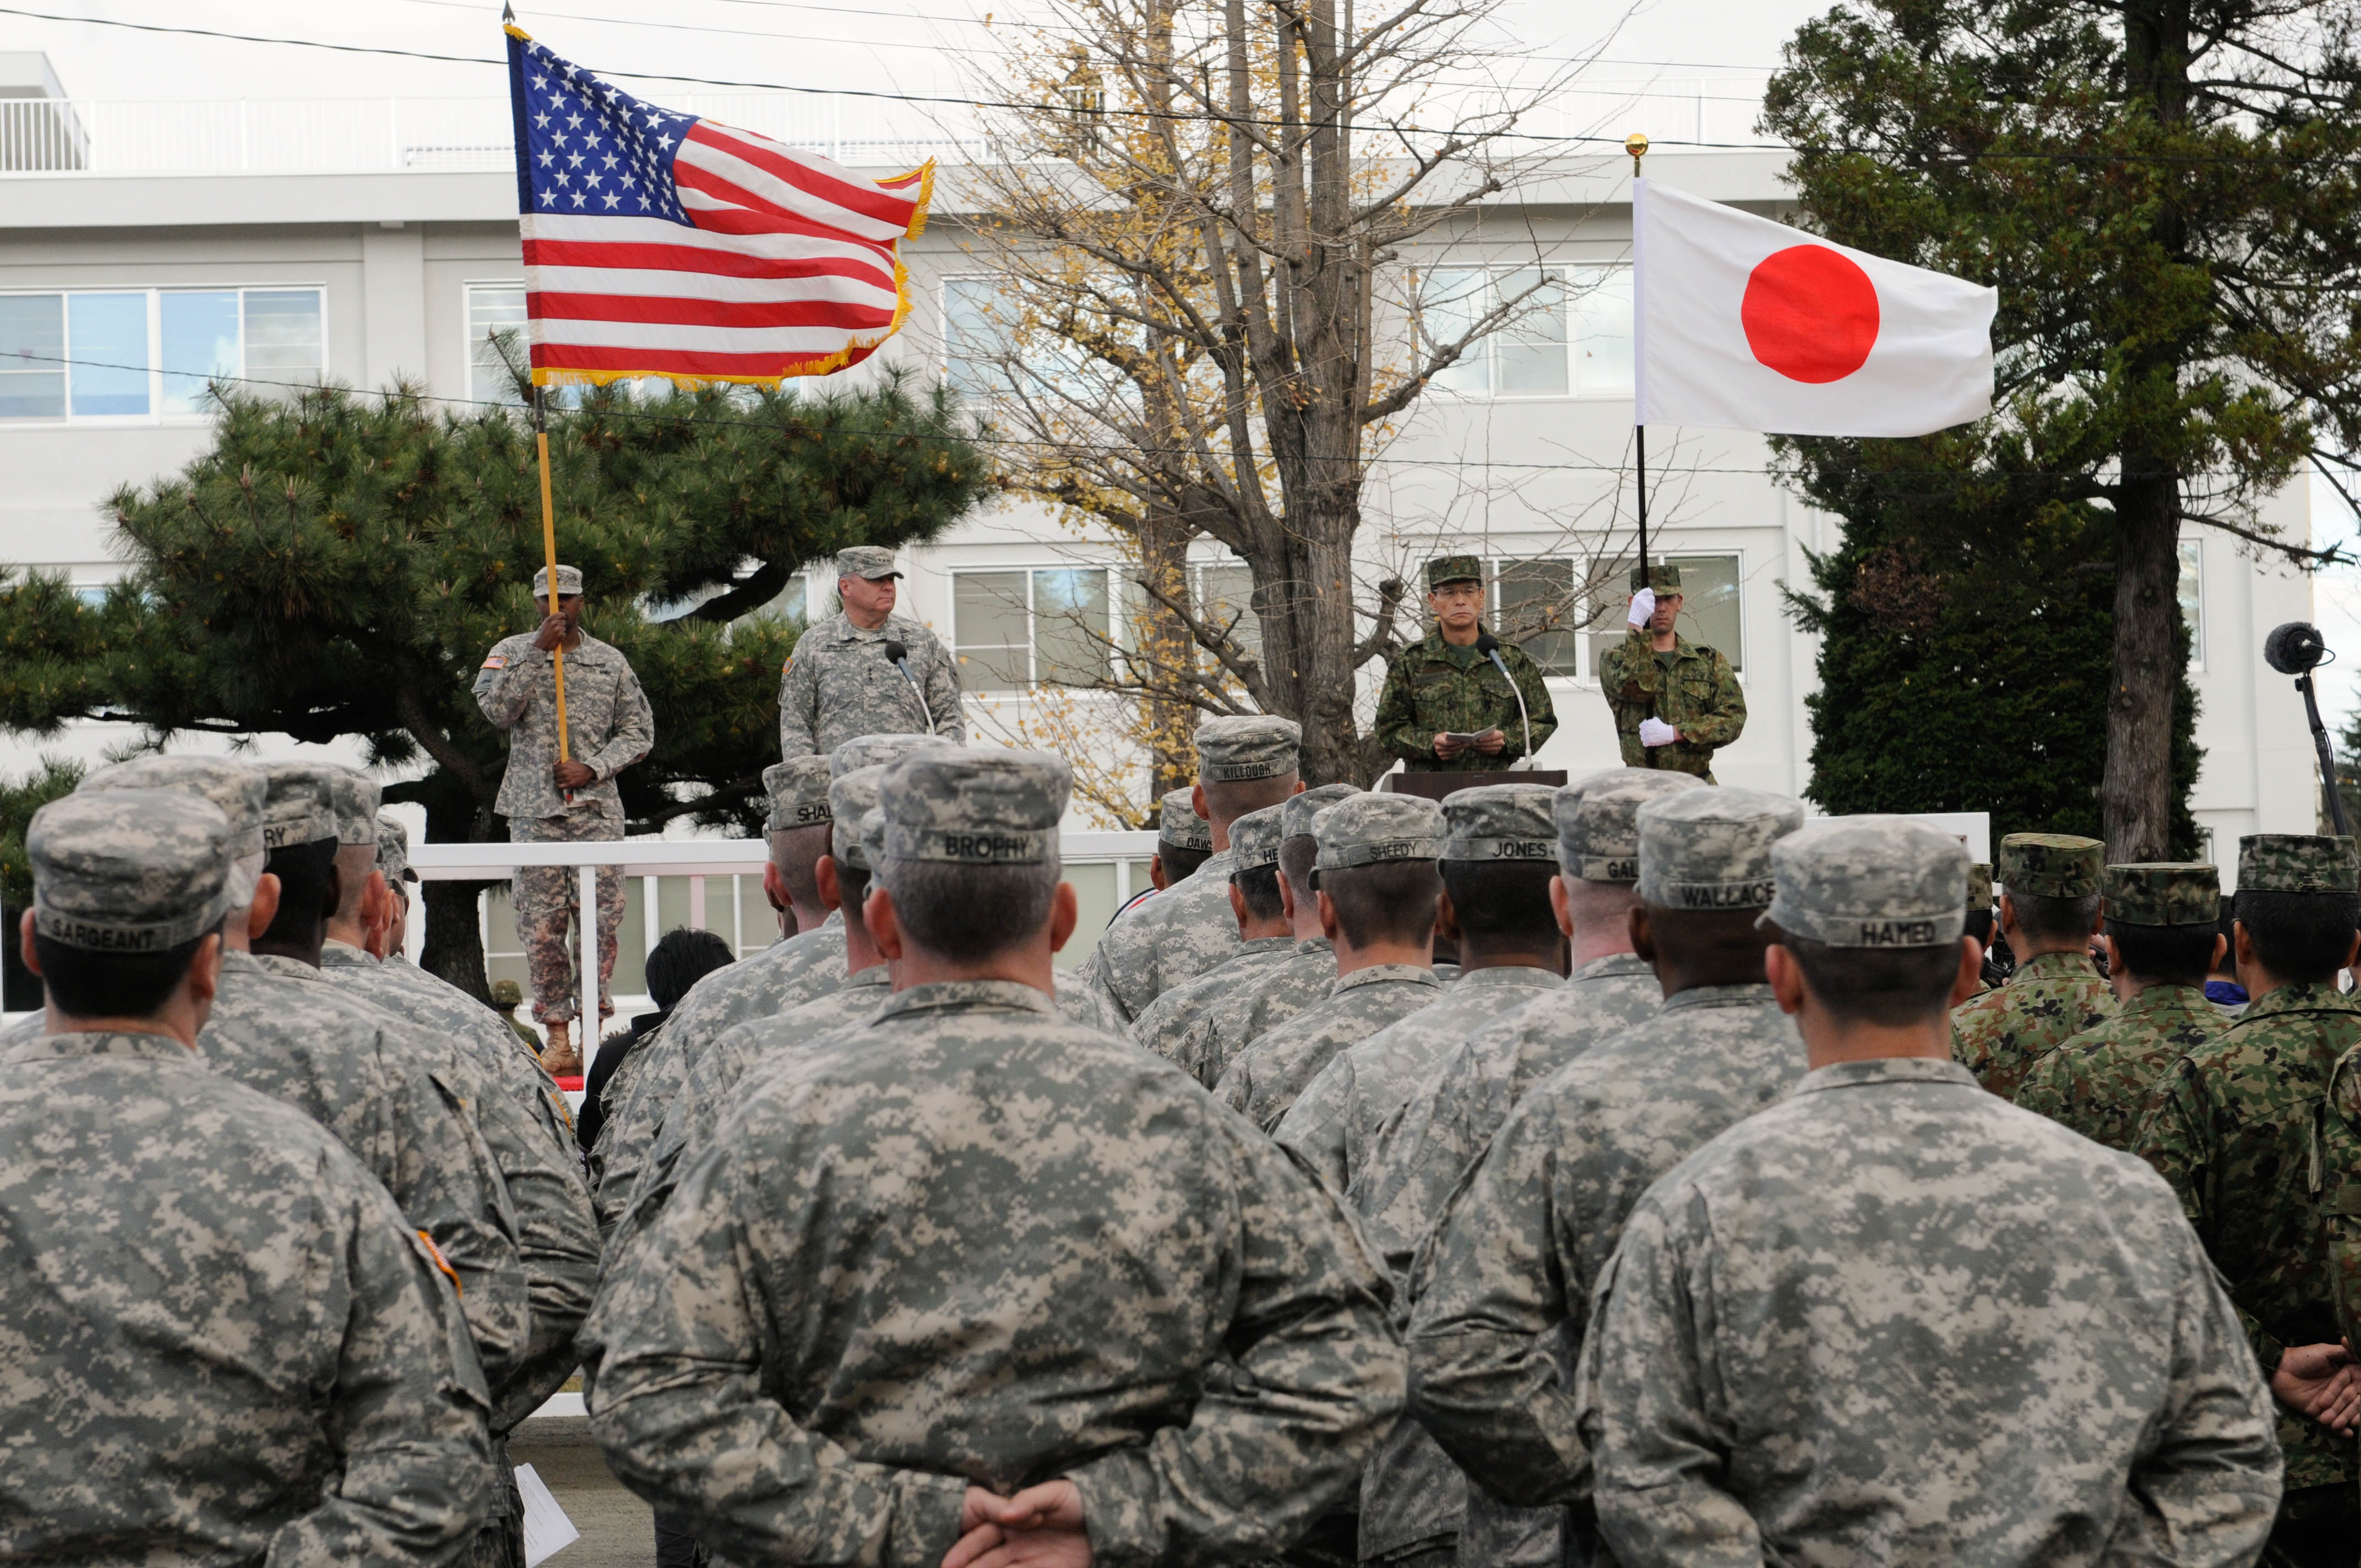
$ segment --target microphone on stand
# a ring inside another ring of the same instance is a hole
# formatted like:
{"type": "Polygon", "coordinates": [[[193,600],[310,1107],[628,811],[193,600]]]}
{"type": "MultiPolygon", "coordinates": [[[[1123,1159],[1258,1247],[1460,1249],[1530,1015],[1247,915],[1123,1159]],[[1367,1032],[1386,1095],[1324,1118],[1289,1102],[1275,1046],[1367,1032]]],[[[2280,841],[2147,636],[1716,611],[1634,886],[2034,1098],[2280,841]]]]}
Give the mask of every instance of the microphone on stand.
{"type": "Polygon", "coordinates": [[[1523,759],[1530,764],[1532,753],[1529,717],[1524,699],[1499,651],[1500,641],[1488,629],[1480,629],[1475,646],[1479,652],[1487,656],[1504,676],[1519,706],[1524,742],[1523,759]]]}
{"type": "Polygon", "coordinates": [[[900,673],[917,697],[926,718],[928,733],[934,733],[936,725],[921,687],[910,670],[908,663],[908,650],[904,643],[896,640],[887,640],[883,644],[883,650],[886,658],[900,673]]]}

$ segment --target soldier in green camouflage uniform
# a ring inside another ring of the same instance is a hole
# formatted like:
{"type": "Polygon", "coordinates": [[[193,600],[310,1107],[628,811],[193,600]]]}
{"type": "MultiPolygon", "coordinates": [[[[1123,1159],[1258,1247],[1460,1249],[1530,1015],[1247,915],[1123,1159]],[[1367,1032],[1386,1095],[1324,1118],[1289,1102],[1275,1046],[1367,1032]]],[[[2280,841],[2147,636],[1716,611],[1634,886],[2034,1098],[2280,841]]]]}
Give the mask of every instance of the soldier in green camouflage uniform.
{"type": "Polygon", "coordinates": [[[1809,824],[1776,847],[1771,988],[1803,1036],[1812,1069],[1782,1099],[1719,1134],[1640,1197],[1598,1286],[1576,1382],[1575,1428],[1554,1446],[1563,1475],[1588,1458],[1600,1534],[1622,1568],[1778,1563],[1910,1567],[2081,1563],[2228,1565],[2253,1563],[2281,1488],[2267,1398],[2213,1270],[2155,1172],[1986,1094],[1949,1055],[1944,1004],[1973,983],[1972,955],[1960,938],[1967,855],[1953,837],[1908,820],[1849,818],[1809,824]]]}
{"type": "Polygon", "coordinates": [[[0,1559],[53,1563],[450,1563],[482,1519],[491,1462],[485,1431],[486,1391],[441,1262],[338,1139],[291,1106],[207,1069],[200,1049],[236,877],[230,821],[207,799],[174,789],[77,793],[36,813],[26,838],[36,886],[29,923],[47,992],[43,1034],[0,1055],[0,1559]]]}
{"type": "Polygon", "coordinates": [[[2114,1013],[2114,999],[2089,955],[2088,943],[2096,925],[2103,848],[2099,840],[2072,836],[2019,833],[2004,838],[1995,870],[2003,889],[1998,919],[2018,961],[2007,985],[1968,1000],[1953,1012],[1954,1056],[1992,1092],[2012,1100],[2029,1063],[2075,1035],[2097,1026],[2114,1013]]]}
{"type": "Polygon", "coordinates": [[[593,1431],[616,1474],[730,1561],[936,1566],[954,1546],[1113,1564],[1235,1562],[1277,1554],[1347,1489],[1400,1403],[1402,1359],[1384,1323],[1384,1286],[1333,1198],[1170,1064],[1056,1015],[1050,1000],[1053,948],[1075,918],[1071,892],[1056,883],[1068,768],[1039,752],[921,752],[891,766],[881,785],[884,839],[869,905],[888,960],[920,959],[939,979],[898,990],[884,1008],[729,1116],[658,1219],[611,1263],[592,1328],[603,1349],[588,1403],[593,1431]]]}
{"type": "Polygon", "coordinates": [[[2157,1084],[2134,1148],[2164,1174],[2227,1287],[2251,1348],[2279,1402],[2278,1437],[2286,1459],[2286,1497],[2266,1560],[2292,1564],[2351,1564],[2361,1532],[2361,1463],[2348,1418],[2336,1431],[2311,1415],[2331,1383],[2348,1381],[2330,1260],[2320,1127],[2327,1121],[2330,1078],[2339,1059],[2361,1039],[2361,999],[2338,993],[2335,972],[2353,959],[2361,900],[2355,891],[2361,871],[2352,839],[2265,833],[2241,839],[2236,932],[2238,974],[2254,1001],[2228,1029],[2171,1064],[2157,1084]]]}
{"type": "Polygon", "coordinates": [[[2105,868],[2103,889],[2110,980],[2119,1008],[2109,1020],[2071,1038],[2033,1062],[2015,1096],[2015,1102],[2112,1148],[2128,1150],[2157,1080],[2180,1058],[2196,1053],[2228,1026],[2228,1020],[2205,999],[2202,983],[2223,942],[2216,930],[2220,905],[2218,871],[2211,864],[2115,864],[2105,868]]]}
{"type": "Polygon", "coordinates": [[[1600,660],[1600,690],[1611,711],[1626,767],[1682,771],[1710,782],[1713,752],[1739,740],[1748,717],[1743,694],[1728,658],[1720,652],[1681,637],[1675,628],[1682,599],[1679,568],[1657,563],[1631,575],[1634,617],[1623,642],[1607,651],[1600,660]]]}
{"type": "Polygon", "coordinates": [[[1483,562],[1475,555],[1455,555],[1428,563],[1428,608],[1436,624],[1424,638],[1392,657],[1375,717],[1375,735],[1411,772],[1500,772],[1530,761],[1557,728],[1553,707],[1542,669],[1521,648],[1490,638],[1484,628],[1483,562]],[[1475,743],[1449,740],[1452,735],[1479,736],[1475,743]]]}
{"type": "MultiPolygon", "coordinates": [[[[1973,862],[1970,867],[1965,931],[1989,956],[1995,922],[1993,866],[1986,862],[1973,862]]],[[[1992,982],[1995,973],[1988,956],[1980,971],[1976,996],[1996,988],[1992,982]]]]}

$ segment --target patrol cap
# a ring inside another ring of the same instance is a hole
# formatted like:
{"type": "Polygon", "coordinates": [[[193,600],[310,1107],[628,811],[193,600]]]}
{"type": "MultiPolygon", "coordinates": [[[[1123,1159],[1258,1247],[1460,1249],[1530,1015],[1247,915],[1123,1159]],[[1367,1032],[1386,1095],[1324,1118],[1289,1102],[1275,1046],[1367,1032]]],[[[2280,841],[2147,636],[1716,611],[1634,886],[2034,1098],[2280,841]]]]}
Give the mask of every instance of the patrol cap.
{"type": "Polygon", "coordinates": [[[491,982],[489,989],[489,997],[495,1007],[512,1008],[522,1004],[523,998],[522,991],[519,982],[511,979],[502,979],[491,982]]]}
{"type": "Polygon", "coordinates": [[[872,806],[861,814],[858,839],[862,864],[872,871],[884,857],[883,843],[886,818],[881,806],[872,806]]]}
{"type": "Polygon", "coordinates": [[[377,819],[381,801],[381,787],[373,780],[351,769],[331,767],[325,770],[335,819],[335,835],[341,846],[374,845],[378,842],[377,819]]]}
{"type": "Polygon", "coordinates": [[[1242,782],[1279,776],[1297,771],[1301,731],[1299,724],[1272,715],[1220,716],[1199,726],[1192,738],[1198,754],[1200,779],[1210,783],[1242,782]]]}
{"type": "Polygon", "coordinates": [[[378,819],[378,851],[377,867],[386,877],[390,885],[404,881],[416,883],[419,879],[410,864],[408,830],[401,820],[381,815],[378,819]]]}
{"type": "Polygon", "coordinates": [[[254,767],[221,758],[147,756],[111,765],[87,775],[77,787],[77,793],[166,789],[174,789],[205,797],[223,812],[230,826],[230,852],[234,860],[264,853],[264,807],[268,786],[263,773],[254,767]]]}
{"type": "MultiPolygon", "coordinates": [[[[584,592],[582,575],[578,567],[561,564],[556,568],[557,593],[561,598],[579,596],[584,592]]],[[[544,566],[535,572],[533,581],[533,594],[535,598],[545,600],[549,595],[550,582],[549,567],[544,566]]]]}
{"type": "Polygon", "coordinates": [[[2239,892],[2257,891],[2317,894],[2353,894],[2361,886],[2361,867],[2356,866],[2356,840],[2350,837],[2272,833],[2242,836],[2239,850],[2239,892]]]}
{"type": "Polygon", "coordinates": [[[882,846],[889,860],[938,861],[980,866],[1060,863],[1059,825],[1071,794],[1071,768],[1061,758],[1036,751],[928,748],[889,765],[878,787],[884,821],[882,846]]]}
{"type": "Polygon", "coordinates": [[[1473,554],[1455,554],[1429,561],[1426,569],[1426,580],[1430,590],[1437,589],[1449,583],[1472,580],[1480,584],[1485,576],[1481,558],[1473,554]]]}
{"type": "Polygon", "coordinates": [[[317,764],[290,761],[263,765],[267,789],[264,814],[265,848],[272,850],[339,838],[328,768],[317,764]]]}
{"type": "Polygon", "coordinates": [[[895,565],[895,554],[891,550],[874,546],[855,546],[840,551],[834,559],[839,577],[849,576],[873,581],[902,576],[895,565]]]}
{"type": "Polygon", "coordinates": [[[1552,806],[1555,789],[1546,784],[1512,784],[1478,786],[1455,791],[1441,803],[1447,828],[1442,860],[1462,862],[1510,861],[1554,866],[1556,848],[1552,806]]]}
{"type": "Polygon", "coordinates": [[[1277,864],[1279,858],[1283,806],[1276,806],[1247,813],[1231,824],[1228,844],[1233,855],[1233,874],[1277,864]]]}
{"type": "Polygon", "coordinates": [[[1443,807],[1422,796],[1363,791],[1326,809],[1315,821],[1318,847],[1316,867],[1322,873],[1383,862],[1441,859],[1446,828],[1443,807]]]}
{"type": "Polygon", "coordinates": [[[1159,843],[1210,854],[1213,850],[1211,824],[1195,812],[1192,802],[1193,791],[1189,788],[1168,792],[1160,799],[1159,835],[1159,843]]]}
{"type": "Polygon", "coordinates": [[[1994,900],[1993,866],[1987,862],[1971,862],[1969,869],[1967,886],[1966,909],[1967,914],[1990,913],[1994,900]]]}
{"type": "Polygon", "coordinates": [[[1765,793],[1737,788],[1710,786],[1675,793],[1643,804],[1637,814],[1640,845],[1638,894],[1645,902],[1678,910],[1711,911],[1763,908],[1773,899],[1771,846],[1803,825],[1805,810],[1799,801],[1765,793]]]}
{"type": "Polygon", "coordinates": [[[829,757],[805,755],[765,767],[762,777],[770,804],[764,831],[774,833],[829,824],[832,820],[829,795],[832,769],[829,757]]]}
{"type": "Polygon", "coordinates": [[[1313,834],[1315,819],[1320,813],[1361,792],[1353,785],[1338,783],[1313,787],[1290,795],[1280,806],[1282,839],[1313,834]]]}
{"type": "Polygon", "coordinates": [[[2110,863],[2103,870],[2102,889],[2108,920],[2141,927],[2214,926],[2221,916],[2218,868],[2209,863],[2183,862],[2110,863]]]}
{"type": "Polygon", "coordinates": [[[1915,948],[1957,943],[1964,929],[1969,855],[1957,838],[1918,821],[1897,816],[1866,815],[1811,821],[1781,838],[1769,849],[1776,894],[1763,920],[1792,937],[1844,948],[1915,948]]]}
{"type": "Polygon", "coordinates": [[[828,755],[832,773],[851,773],[865,767],[886,765],[920,748],[930,746],[952,746],[956,744],[930,732],[887,731],[864,735],[845,740],[828,755]]]}
{"type": "Polygon", "coordinates": [[[2074,835],[2016,833],[2004,837],[1994,865],[1994,880],[2009,893],[2040,897],[2081,899],[2099,894],[2104,847],[2101,840],[2074,835]]]}
{"type": "Polygon", "coordinates": [[[834,777],[828,783],[826,804],[832,819],[830,853],[840,863],[864,871],[874,870],[867,859],[861,839],[861,825],[866,813],[877,807],[879,801],[878,786],[886,770],[883,764],[859,768],[834,777]]]}
{"type": "Polygon", "coordinates": [[[1699,777],[1673,770],[1615,768],[1594,773],[1557,790],[1552,804],[1562,874],[1580,881],[1633,884],[1639,880],[1639,809],[1648,802],[1689,790],[1708,787],[1699,777]]]}
{"type": "Polygon", "coordinates": [[[1682,590],[1681,572],[1677,565],[1662,562],[1651,562],[1644,572],[1636,565],[1630,575],[1630,588],[1635,593],[1643,588],[1661,594],[1679,594],[1682,590]]]}
{"type": "Polygon", "coordinates": [[[232,828],[225,814],[202,795],[177,789],[94,791],[71,795],[44,806],[32,817],[26,838],[34,883],[35,929],[42,937],[77,949],[120,954],[161,953],[213,930],[232,906],[232,828]]]}

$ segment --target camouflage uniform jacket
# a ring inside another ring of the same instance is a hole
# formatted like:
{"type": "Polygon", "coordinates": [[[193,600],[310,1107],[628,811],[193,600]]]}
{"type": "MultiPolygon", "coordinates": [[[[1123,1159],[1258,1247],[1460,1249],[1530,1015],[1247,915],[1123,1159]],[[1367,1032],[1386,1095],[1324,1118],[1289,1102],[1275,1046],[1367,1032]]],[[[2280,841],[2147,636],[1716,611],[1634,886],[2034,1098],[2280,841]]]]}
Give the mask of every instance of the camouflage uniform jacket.
{"type": "Polygon", "coordinates": [[[0,1556],[14,1561],[220,1564],[450,1563],[483,1519],[492,1469],[480,1373],[457,1331],[446,1285],[382,1188],[328,1132],[287,1105],[213,1073],[179,1041],[157,1034],[87,1034],[37,1037],[0,1057],[0,1357],[9,1390],[0,1409],[0,1556]]]}
{"type": "Polygon", "coordinates": [[[1563,984],[1563,977],[1553,970],[1525,964],[1477,969],[1446,984],[1442,996],[1339,1053],[1296,1100],[1275,1135],[1340,1193],[1348,1192],[1368,1171],[1383,1127],[1395,1122],[1423,1078],[1474,1029],[1563,984]]]}
{"type": "Polygon", "coordinates": [[[1196,978],[1160,995],[1132,1024],[1129,1036],[1144,1049],[1179,1064],[1183,1042],[1208,1010],[1269,972],[1299,950],[1296,939],[1289,936],[1244,940],[1231,956],[1196,978]]]}
{"type": "Polygon", "coordinates": [[[528,1284],[520,1255],[519,1222],[506,1184],[469,1117],[469,1084],[459,1072],[409,1059],[397,1037],[402,1026],[317,981],[318,971],[292,960],[224,951],[218,992],[198,1043],[207,1069],[293,1108],[325,1128],[384,1186],[411,1227],[430,1236],[460,1283],[459,1305],[487,1377],[496,1381],[511,1372],[526,1351],[530,1334],[528,1284]],[[313,983],[284,971],[300,969],[313,983]]]}
{"type": "Polygon", "coordinates": [[[1489,658],[1472,646],[1453,646],[1436,630],[1392,657],[1375,718],[1375,734],[1385,750],[1404,760],[1410,771],[1486,772],[1526,766],[1558,727],[1542,668],[1521,648],[1503,642],[1498,650],[1514,680],[1514,688],[1489,658]],[[1465,750],[1447,762],[1437,758],[1433,742],[1436,733],[1479,733],[1496,727],[1507,737],[1502,751],[1492,756],[1465,750]],[[1525,744],[1527,721],[1531,727],[1531,750],[1525,744]],[[1517,695],[1522,694],[1525,707],[1520,712],[1517,695]]]}
{"type": "Polygon", "coordinates": [[[1953,1055],[1991,1092],[2011,1101],[2031,1062],[2072,1036],[2103,1025],[2114,1013],[2114,996],[2085,953],[2047,952],[2021,962],[2006,985],[1963,1003],[1952,1012],[1953,1055]]]}
{"type": "Polygon", "coordinates": [[[837,988],[846,978],[841,914],[834,912],[822,925],[707,974],[679,1001],[656,1040],[638,1055],[643,1059],[624,1097],[609,1097],[611,1109],[599,1140],[600,1182],[594,1198],[601,1234],[609,1234],[620,1220],[671,1105],[692,1064],[714,1040],[741,1021],[781,1014],[837,988]]]}
{"type": "Polygon", "coordinates": [[[456,1074],[464,1084],[474,1124],[508,1188],[516,1215],[518,1247],[531,1299],[532,1331],[523,1358],[510,1375],[495,1381],[493,1431],[505,1435],[574,1375],[574,1338],[590,1305],[599,1265],[599,1238],[570,1131],[535,1117],[512,1075],[501,1081],[508,1064],[521,1064],[542,1081],[547,1081],[537,1064],[504,1040],[489,1010],[422,970],[396,973],[348,945],[332,942],[324,947],[320,970],[286,959],[262,959],[276,973],[334,990],[351,1003],[404,1024],[388,1036],[391,1050],[425,1068],[456,1074]],[[491,1020],[496,1027],[478,1029],[467,1011],[491,1020]],[[440,996],[456,997],[457,1009],[440,996]]]}
{"type": "Polygon", "coordinates": [[[2346,1050],[2333,1072],[2328,1113],[2323,1117],[2321,1155],[2314,1168],[2321,1174],[2321,1201],[2328,1233],[2330,1273],[2336,1298],[2341,1335],[2348,1344],[2361,1344],[2361,1046],[2346,1050]]]}
{"type": "Polygon", "coordinates": [[[1077,981],[1101,992],[1103,1013],[1112,1013],[1130,1027],[1162,993],[1192,980],[1235,954],[1241,943],[1235,916],[1227,898],[1234,857],[1226,848],[1213,854],[1195,873],[1111,925],[1076,974],[1077,981]]]}
{"type": "Polygon", "coordinates": [[[634,673],[620,651],[583,632],[578,646],[566,652],[567,738],[573,759],[592,768],[598,781],[575,791],[570,805],[556,785],[552,769],[559,758],[555,700],[555,674],[550,653],[535,646],[533,633],[511,636],[495,645],[474,682],[474,696],[489,722],[510,735],[510,754],[494,810],[505,817],[540,818],[595,814],[620,828],[625,816],[614,777],[621,769],[642,761],[653,748],[653,714],[634,673]]]}
{"type": "Polygon", "coordinates": [[[2111,1148],[2131,1153],[2135,1135],[2157,1080],[2180,1058],[2198,1051],[2231,1024],[2194,986],[2158,984],[2138,992],[2103,1025],[2070,1038],[2030,1065],[2014,1102],[2111,1148]]]}
{"type": "MultiPolygon", "coordinates": [[[[2162,1172],[2225,1284],[2261,1366],[2274,1369],[2284,1347],[2335,1342],[2339,1337],[2334,1288],[2328,1264],[2329,1228],[2312,1173],[2332,1072],[2341,1056],[2361,1040],[2361,1003],[2325,986],[2289,985],[2255,999],[2239,1020],[2208,1043],[2171,1062],[2157,1080],[2133,1149],[2162,1172]]],[[[2278,1428],[2290,1488],[2335,1485],[2350,1487],[2361,1475],[2355,1438],[2341,1438],[2308,1419],[2280,1410],[2278,1428]]]]}
{"type": "Polygon", "coordinates": [[[1637,1204],[1594,1299],[1595,1318],[1577,1373],[1579,1441],[1596,1459],[1595,1499],[1601,1534],[1625,1568],[1766,1563],[2250,1564],[2269,1531],[2281,1488],[2269,1399],[2204,1255],[2152,1171],[1984,1093],[1955,1062],[1895,1058],[1830,1065],[1811,1073],[1787,1100],[1732,1127],[1654,1185],[1637,1204]]]}
{"type": "Polygon", "coordinates": [[[1215,1085],[1239,1054],[1270,1029],[1326,999],[1337,977],[1334,948],[1325,938],[1298,938],[1284,958],[1204,1009],[1182,1033],[1174,1059],[1209,1087],[1215,1085]]]}
{"type": "Polygon", "coordinates": [[[933,732],[954,743],[964,743],[961,682],[954,661],[930,629],[906,617],[894,613],[874,631],[857,628],[840,612],[804,631],[783,669],[779,697],[782,759],[830,752],[844,741],[869,734],[928,732],[927,709],[932,709],[933,732]],[[898,668],[888,662],[881,645],[890,640],[905,644],[911,674],[925,692],[924,707],[898,668]]]}
{"type": "Polygon", "coordinates": [[[1412,1266],[1411,1329],[1417,1418],[1501,1500],[1525,1506],[1575,1502],[1586,1478],[1573,1393],[1560,1375],[1583,1343],[1591,1289],[1603,1276],[1632,1207],[1651,1183],[1715,1135],[1784,1096],[1806,1073],[1804,1044],[1765,984],[1693,987],[1664,1000],[1654,1018],[1595,1044],[1520,1102],[1466,1180],[1412,1266]]]}
{"type": "Polygon", "coordinates": [[[1675,770],[1710,780],[1713,751],[1739,740],[1748,717],[1743,693],[1726,655],[1676,635],[1669,675],[1645,632],[1632,630],[1600,658],[1600,687],[1613,717],[1625,767],[1675,770]],[[1674,727],[1682,738],[1661,747],[1645,747],[1638,738],[1642,722],[1652,716],[1674,727]]]}
{"type": "Polygon", "coordinates": [[[727,1119],[661,1215],[613,1264],[591,1322],[602,1369],[589,1399],[593,1431],[620,1477],[728,1559],[934,1568],[953,1541],[967,1485],[1006,1490],[1057,1475],[1078,1486],[1099,1562],[1177,1564],[1274,1555],[1345,1492],[1400,1402],[1401,1357],[1385,1321],[1385,1284],[1334,1201],[1277,1148],[1215,1107],[1184,1074],[1131,1046],[1060,1020],[1041,992],[1005,981],[915,985],[727,1119]]]}
{"type": "Polygon", "coordinates": [[[1221,1076],[1213,1092],[1267,1132],[1275,1131],[1299,1097],[1340,1052],[1437,1000],[1446,988],[1426,965],[1377,964],[1334,980],[1327,1000],[1308,1008],[1268,1032],[1235,1058],[1221,1076]]]}

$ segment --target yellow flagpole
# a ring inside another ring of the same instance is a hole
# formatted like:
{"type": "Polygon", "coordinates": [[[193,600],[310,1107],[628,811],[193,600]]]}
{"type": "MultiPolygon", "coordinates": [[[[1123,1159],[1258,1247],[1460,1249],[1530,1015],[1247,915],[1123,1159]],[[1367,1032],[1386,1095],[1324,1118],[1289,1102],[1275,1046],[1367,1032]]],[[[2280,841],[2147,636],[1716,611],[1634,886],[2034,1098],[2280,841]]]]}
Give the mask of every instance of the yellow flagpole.
{"type": "MultiPolygon", "coordinates": [[[[558,614],[559,590],[548,438],[543,422],[541,389],[534,388],[534,413],[548,588],[547,613],[552,616],[558,614]]],[[[567,722],[562,642],[553,652],[556,715],[560,761],[571,761],[567,722]]]]}

